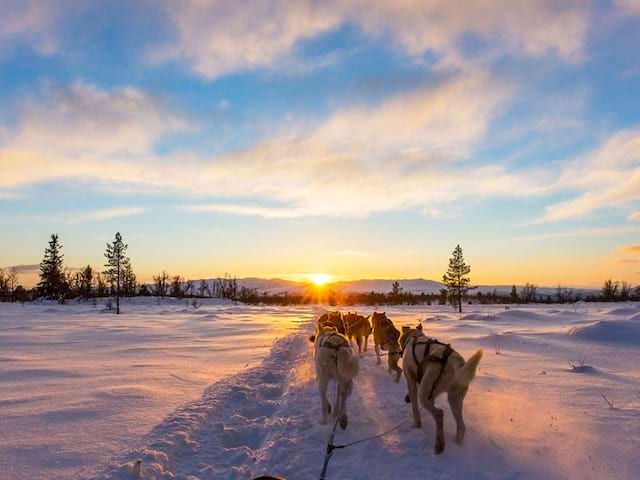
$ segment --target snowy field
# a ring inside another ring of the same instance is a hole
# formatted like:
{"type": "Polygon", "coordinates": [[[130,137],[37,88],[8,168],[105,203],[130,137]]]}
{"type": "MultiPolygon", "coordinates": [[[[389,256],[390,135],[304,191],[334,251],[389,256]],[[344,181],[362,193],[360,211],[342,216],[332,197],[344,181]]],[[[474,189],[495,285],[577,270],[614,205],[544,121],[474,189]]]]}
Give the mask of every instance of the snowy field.
{"type": "MultiPolygon", "coordinates": [[[[0,461],[3,479],[132,479],[132,462],[142,458],[144,479],[249,479],[266,472],[291,479],[315,479],[319,476],[330,426],[319,426],[319,402],[312,363],[313,349],[307,338],[319,309],[299,308],[268,308],[211,304],[195,310],[173,301],[157,305],[148,301],[125,305],[126,314],[119,317],[85,306],[25,306],[0,304],[0,461]]],[[[426,333],[449,343],[466,357],[481,346],[486,351],[465,403],[467,430],[466,445],[461,448],[453,444],[453,418],[445,407],[446,450],[440,457],[433,454],[434,426],[430,417],[423,414],[423,430],[412,429],[409,422],[385,437],[333,453],[327,479],[411,478],[562,479],[634,479],[640,466],[640,303],[525,306],[508,310],[499,306],[468,306],[461,316],[444,307],[390,307],[385,310],[398,327],[422,319],[426,333]]],[[[403,421],[409,415],[404,378],[397,385],[373,357],[363,358],[349,406],[349,430],[337,432],[336,443],[345,443],[381,432],[403,421]]]]}
{"type": "Polygon", "coordinates": [[[114,455],[140,443],[146,433],[182,404],[199,398],[209,384],[257,365],[268,355],[274,340],[289,333],[311,317],[309,310],[259,308],[209,301],[197,310],[180,301],[165,299],[158,305],[155,299],[136,299],[123,302],[123,314],[119,316],[101,311],[105,304],[39,305],[0,304],[0,480],[76,479],[81,470],[101,465],[114,455]]]}

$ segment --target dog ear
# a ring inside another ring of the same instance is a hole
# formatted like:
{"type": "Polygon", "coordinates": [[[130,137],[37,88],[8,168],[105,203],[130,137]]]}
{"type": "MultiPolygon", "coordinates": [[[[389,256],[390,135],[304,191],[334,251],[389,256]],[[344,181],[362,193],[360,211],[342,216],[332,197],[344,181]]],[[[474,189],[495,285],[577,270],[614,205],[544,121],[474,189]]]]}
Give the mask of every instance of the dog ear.
{"type": "Polygon", "coordinates": [[[404,333],[409,331],[410,329],[410,327],[405,325],[403,326],[402,327],[402,332],[404,333]]]}
{"type": "Polygon", "coordinates": [[[423,327],[422,329],[422,325],[420,322],[416,328],[418,330],[422,331],[423,327]]]}

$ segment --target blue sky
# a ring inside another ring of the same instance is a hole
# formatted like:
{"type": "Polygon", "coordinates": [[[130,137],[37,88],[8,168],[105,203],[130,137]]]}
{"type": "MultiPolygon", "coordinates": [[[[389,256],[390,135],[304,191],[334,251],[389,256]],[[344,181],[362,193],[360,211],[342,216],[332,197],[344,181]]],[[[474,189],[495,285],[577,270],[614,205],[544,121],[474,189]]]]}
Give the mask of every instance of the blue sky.
{"type": "Polygon", "coordinates": [[[607,277],[640,282],[640,1],[484,1],[480,2],[350,0],[310,1],[186,1],[94,2],[80,0],[8,1],[0,6],[0,226],[3,232],[0,266],[37,264],[51,232],[60,233],[69,266],[101,265],[104,244],[119,230],[128,241],[133,262],[143,280],[162,269],[194,278],[231,272],[239,276],[290,276],[323,271],[339,278],[440,278],[454,245],[461,243],[478,283],[524,283],[594,286],[607,277]]]}

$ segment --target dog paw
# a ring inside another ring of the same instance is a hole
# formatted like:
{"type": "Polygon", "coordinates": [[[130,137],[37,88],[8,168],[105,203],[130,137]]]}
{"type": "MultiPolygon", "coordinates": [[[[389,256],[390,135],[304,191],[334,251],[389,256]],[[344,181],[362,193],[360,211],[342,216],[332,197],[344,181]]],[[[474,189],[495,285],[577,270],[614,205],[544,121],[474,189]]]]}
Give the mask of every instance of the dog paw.
{"type": "Polygon", "coordinates": [[[417,429],[421,429],[421,424],[419,421],[418,423],[414,423],[413,426],[413,428],[417,429]]]}
{"type": "Polygon", "coordinates": [[[434,452],[437,456],[438,455],[442,454],[445,448],[445,443],[442,441],[436,441],[434,452]]]}
{"type": "Polygon", "coordinates": [[[406,395],[405,395],[404,399],[405,403],[410,404],[411,402],[410,396],[408,394],[406,395]]]}
{"type": "Polygon", "coordinates": [[[455,444],[461,447],[464,446],[464,437],[462,437],[456,436],[455,441],[454,439],[455,444]]]}

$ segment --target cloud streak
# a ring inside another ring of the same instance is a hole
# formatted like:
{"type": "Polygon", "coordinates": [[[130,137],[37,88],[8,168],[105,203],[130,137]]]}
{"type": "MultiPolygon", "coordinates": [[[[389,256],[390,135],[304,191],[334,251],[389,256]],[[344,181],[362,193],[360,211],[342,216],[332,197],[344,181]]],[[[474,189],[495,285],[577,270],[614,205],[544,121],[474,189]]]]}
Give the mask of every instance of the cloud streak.
{"type": "Polygon", "coordinates": [[[494,52],[533,56],[541,56],[551,53],[570,61],[578,60],[581,56],[588,23],[589,7],[588,2],[557,2],[550,0],[523,0],[516,2],[504,0],[458,3],[445,0],[392,2],[385,0],[331,0],[320,2],[309,0],[246,0],[240,9],[235,2],[210,0],[184,0],[177,9],[171,1],[165,2],[165,13],[174,30],[174,39],[149,50],[149,59],[153,62],[176,60],[183,61],[198,75],[210,79],[234,72],[281,65],[296,54],[296,49],[301,43],[335,30],[344,25],[354,25],[365,35],[375,40],[388,41],[400,51],[417,58],[432,51],[447,64],[465,62],[460,41],[467,35],[474,35],[486,41],[494,52]]]}
{"type": "Polygon", "coordinates": [[[187,152],[156,153],[156,145],[168,136],[178,134],[193,127],[178,116],[164,109],[155,98],[131,88],[102,90],[90,85],[76,84],[67,89],[47,91],[48,97],[30,100],[22,109],[18,125],[0,150],[0,188],[14,189],[40,182],[78,180],[118,191],[142,193],[171,191],[191,196],[256,199],[252,205],[215,202],[187,207],[194,211],[210,211],[276,218],[293,218],[307,216],[362,216],[376,212],[409,208],[432,209],[434,204],[450,202],[466,196],[483,197],[508,197],[541,194],[546,190],[532,172],[513,173],[496,164],[484,164],[473,161],[472,152],[485,135],[489,125],[513,94],[511,85],[480,71],[449,77],[391,97],[377,104],[354,106],[337,111],[313,127],[272,137],[244,150],[211,157],[187,152]],[[273,202],[279,207],[266,207],[273,202]]]}
{"type": "Polygon", "coordinates": [[[581,217],[601,208],[629,205],[640,198],[640,128],[635,127],[623,130],[610,135],[595,151],[562,165],[560,175],[555,185],[555,190],[574,191],[579,192],[578,196],[569,200],[550,205],[538,222],[550,222],[581,217]]]}
{"type": "Polygon", "coordinates": [[[640,253],[640,245],[628,245],[620,248],[619,251],[621,253],[640,253]]]}

